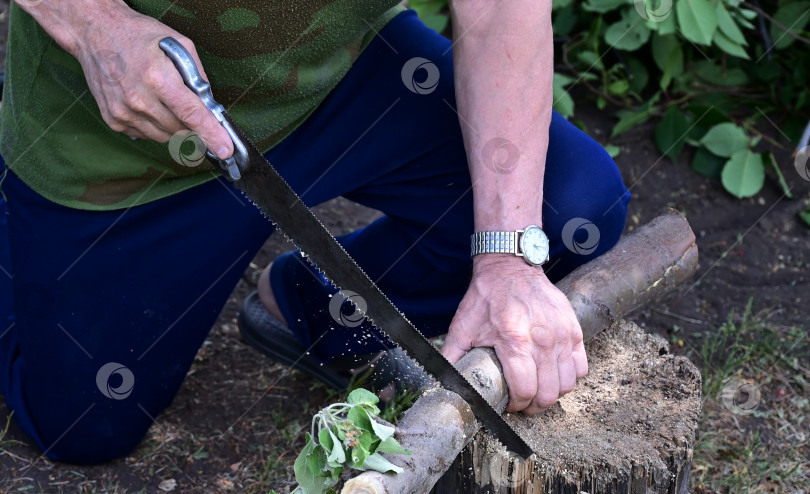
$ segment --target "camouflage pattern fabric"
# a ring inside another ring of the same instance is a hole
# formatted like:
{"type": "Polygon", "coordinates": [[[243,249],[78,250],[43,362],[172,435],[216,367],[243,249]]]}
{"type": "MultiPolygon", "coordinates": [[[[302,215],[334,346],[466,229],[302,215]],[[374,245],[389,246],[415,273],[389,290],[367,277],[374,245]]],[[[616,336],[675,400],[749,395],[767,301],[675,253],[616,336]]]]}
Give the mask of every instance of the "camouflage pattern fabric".
{"type": "MultiPolygon", "coordinates": [[[[260,150],[267,151],[294,130],[336,86],[377,31],[402,10],[397,0],[241,0],[128,0],[130,8],[157,19],[193,40],[217,97],[260,150]]],[[[11,3],[5,90],[0,118],[0,151],[8,167],[33,189],[53,202],[70,207],[95,210],[119,209],[152,201],[200,184],[218,176],[206,159],[196,167],[181,166],[172,157],[168,145],[142,140],[135,141],[106,127],[77,60],[60,48],[30,16],[11,3]]]]}

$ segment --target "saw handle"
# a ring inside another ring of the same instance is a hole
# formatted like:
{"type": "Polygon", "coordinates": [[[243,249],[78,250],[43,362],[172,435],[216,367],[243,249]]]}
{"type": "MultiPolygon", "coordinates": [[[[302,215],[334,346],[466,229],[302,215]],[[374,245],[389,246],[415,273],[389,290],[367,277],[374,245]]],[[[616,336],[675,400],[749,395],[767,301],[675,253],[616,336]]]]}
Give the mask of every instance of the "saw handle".
{"type": "Polygon", "coordinates": [[[247,165],[249,161],[247,148],[238,136],[224,115],[227,110],[213,98],[209,82],[203,79],[193,58],[183,45],[170,36],[160,40],[159,46],[173,63],[179,72],[186,86],[196,94],[228,133],[234,144],[234,155],[224,160],[220,159],[209,150],[206,151],[207,156],[221,167],[234,182],[241,178],[241,172],[247,165]]]}

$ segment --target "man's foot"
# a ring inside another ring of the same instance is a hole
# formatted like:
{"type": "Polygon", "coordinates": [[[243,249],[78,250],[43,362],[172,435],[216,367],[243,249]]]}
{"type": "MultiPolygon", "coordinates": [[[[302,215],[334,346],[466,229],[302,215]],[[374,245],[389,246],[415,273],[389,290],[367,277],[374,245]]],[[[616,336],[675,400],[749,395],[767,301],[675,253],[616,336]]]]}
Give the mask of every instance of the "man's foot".
{"type": "MultiPolygon", "coordinates": [[[[289,328],[270,312],[273,308],[266,307],[264,302],[269,298],[260,298],[261,288],[259,292],[253,292],[246,298],[239,316],[239,327],[243,338],[246,342],[274,360],[294,368],[318,379],[333,388],[341,391],[348,389],[353,378],[362,381],[362,385],[382,393],[383,397],[392,397],[395,387],[401,390],[420,389],[431,385],[432,379],[398,348],[383,351],[373,354],[338,358],[327,364],[322,364],[312,357],[289,328]]],[[[269,269],[260,277],[259,286],[266,282],[267,289],[265,293],[272,295],[266,275],[269,269]]],[[[280,312],[275,305],[275,311],[280,312]]]]}
{"type": "Polygon", "coordinates": [[[263,271],[260,276],[257,283],[257,292],[260,300],[270,315],[283,325],[287,324],[277,303],[270,284],[270,273],[273,263],[270,263],[263,271]]]}

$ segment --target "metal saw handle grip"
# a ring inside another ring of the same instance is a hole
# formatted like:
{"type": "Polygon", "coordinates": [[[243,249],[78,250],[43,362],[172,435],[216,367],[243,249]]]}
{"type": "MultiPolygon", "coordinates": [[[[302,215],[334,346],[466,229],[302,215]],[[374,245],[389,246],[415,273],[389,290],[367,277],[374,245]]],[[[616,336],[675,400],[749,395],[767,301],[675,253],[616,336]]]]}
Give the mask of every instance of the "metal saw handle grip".
{"type": "Polygon", "coordinates": [[[209,82],[203,79],[193,58],[183,45],[171,37],[166,37],[159,42],[159,46],[173,63],[180,74],[186,86],[196,94],[228,133],[234,143],[234,153],[232,157],[222,160],[208,150],[205,154],[227,172],[231,179],[235,181],[241,178],[240,170],[245,168],[249,160],[247,148],[238,136],[224,115],[226,112],[225,108],[214,99],[209,82]]]}

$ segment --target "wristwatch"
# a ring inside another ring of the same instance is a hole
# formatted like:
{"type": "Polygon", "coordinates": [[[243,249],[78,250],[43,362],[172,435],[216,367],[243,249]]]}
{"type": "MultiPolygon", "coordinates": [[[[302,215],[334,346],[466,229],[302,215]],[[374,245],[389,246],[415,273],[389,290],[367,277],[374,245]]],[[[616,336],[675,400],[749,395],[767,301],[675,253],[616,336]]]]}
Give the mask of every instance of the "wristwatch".
{"type": "Polygon", "coordinates": [[[510,231],[489,231],[473,233],[471,240],[471,256],[490,253],[510,254],[522,257],[526,263],[532,266],[540,266],[549,260],[549,243],[546,235],[541,228],[535,225],[529,225],[524,230],[510,231]]]}

